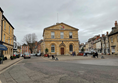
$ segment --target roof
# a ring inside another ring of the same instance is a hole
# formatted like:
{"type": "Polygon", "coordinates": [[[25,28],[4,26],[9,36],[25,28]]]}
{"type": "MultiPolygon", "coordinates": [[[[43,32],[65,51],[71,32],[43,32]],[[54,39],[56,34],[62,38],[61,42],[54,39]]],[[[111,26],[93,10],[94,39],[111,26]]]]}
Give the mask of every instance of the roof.
{"type": "Polygon", "coordinates": [[[70,27],[75,29],[78,30],[79,30],[79,29],[71,26],[62,22],[60,23],[56,23],[58,24],[54,25],[44,28],[43,35],[44,36],[45,29],[47,29],[51,27],[57,26],[58,25],[63,24],[70,27]]]}
{"type": "Polygon", "coordinates": [[[3,16],[3,17],[10,25],[13,29],[14,29],[14,28],[4,15],[3,16]]]}
{"type": "Polygon", "coordinates": [[[4,12],[1,8],[0,6],[0,11],[3,13],[4,12]]]}
{"type": "Polygon", "coordinates": [[[114,27],[112,27],[112,30],[108,36],[115,35],[113,34],[118,34],[118,25],[114,27]]]}
{"type": "Polygon", "coordinates": [[[29,46],[27,44],[23,44],[22,46],[29,46]]]}

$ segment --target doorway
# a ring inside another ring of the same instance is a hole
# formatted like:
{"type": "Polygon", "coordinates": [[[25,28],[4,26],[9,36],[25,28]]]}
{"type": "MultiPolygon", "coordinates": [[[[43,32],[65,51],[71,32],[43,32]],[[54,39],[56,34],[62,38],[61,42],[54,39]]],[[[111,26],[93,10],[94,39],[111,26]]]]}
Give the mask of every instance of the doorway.
{"type": "Polygon", "coordinates": [[[64,48],[61,48],[61,55],[64,55],[64,48]]]}

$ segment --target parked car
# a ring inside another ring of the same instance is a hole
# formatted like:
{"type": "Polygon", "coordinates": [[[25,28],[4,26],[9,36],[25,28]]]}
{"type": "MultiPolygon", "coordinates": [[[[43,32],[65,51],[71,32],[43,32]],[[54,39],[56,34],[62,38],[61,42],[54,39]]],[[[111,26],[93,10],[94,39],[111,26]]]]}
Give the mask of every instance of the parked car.
{"type": "Polygon", "coordinates": [[[31,57],[30,53],[26,52],[25,54],[24,52],[24,59],[27,58],[31,58],[31,57]]]}
{"type": "Polygon", "coordinates": [[[32,54],[29,55],[34,56],[33,52],[32,54]]]}
{"type": "Polygon", "coordinates": [[[37,56],[41,56],[41,53],[37,53],[37,56]]]}

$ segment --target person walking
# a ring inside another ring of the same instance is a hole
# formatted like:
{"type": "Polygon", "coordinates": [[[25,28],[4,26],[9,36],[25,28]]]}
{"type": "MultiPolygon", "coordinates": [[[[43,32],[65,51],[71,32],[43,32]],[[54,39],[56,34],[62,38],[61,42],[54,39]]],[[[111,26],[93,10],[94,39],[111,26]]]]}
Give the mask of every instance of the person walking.
{"type": "Polygon", "coordinates": [[[95,58],[95,53],[93,51],[93,58],[95,58]]]}
{"type": "Polygon", "coordinates": [[[72,52],[73,57],[74,56],[74,52],[72,52]]]}
{"type": "Polygon", "coordinates": [[[95,55],[97,56],[98,59],[98,53],[96,51],[95,55]]]}

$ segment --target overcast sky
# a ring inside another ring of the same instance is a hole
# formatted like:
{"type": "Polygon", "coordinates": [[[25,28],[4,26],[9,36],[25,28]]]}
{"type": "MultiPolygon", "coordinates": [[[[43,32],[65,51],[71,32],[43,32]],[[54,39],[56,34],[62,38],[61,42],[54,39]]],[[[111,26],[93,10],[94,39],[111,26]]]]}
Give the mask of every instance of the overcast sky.
{"type": "Polygon", "coordinates": [[[63,22],[69,25],[79,29],[78,34],[79,32],[79,39],[81,43],[83,43],[87,42],[89,38],[93,37],[94,35],[103,34],[105,33],[106,35],[106,31],[110,32],[112,27],[114,27],[115,20],[116,22],[118,18],[118,0],[0,0],[0,6],[3,10],[6,17],[14,27],[15,28],[14,33],[16,35],[18,43],[23,43],[22,41],[24,36],[27,34],[31,33],[35,33],[37,35],[38,41],[44,37],[42,37],[43,31],[43,29],[47,27],[56,24],[57,22],[61,23],[59,22],[63,22]],[[57,12],[58,14],[58,21],[57,20],[57,12]]]}

